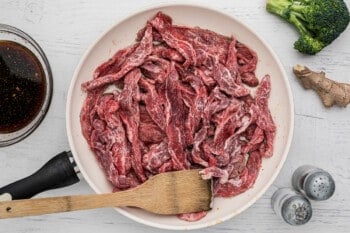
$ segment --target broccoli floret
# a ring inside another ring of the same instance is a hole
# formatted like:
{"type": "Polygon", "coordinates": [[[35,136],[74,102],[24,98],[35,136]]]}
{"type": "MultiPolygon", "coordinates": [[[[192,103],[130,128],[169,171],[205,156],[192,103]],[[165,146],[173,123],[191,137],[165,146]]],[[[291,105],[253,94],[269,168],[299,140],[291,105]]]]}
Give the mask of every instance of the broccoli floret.
{"type": "Polygon", "coordinates": [[[292,24],[298,29],[300,36],[298,40],[294,44],[294,48],[303,53],[310,54],[315,54],[334,41],[346,28],[349,23],[350,19],[349,11],[344,1],[342,0],[267,0],[266,8],[268,12],[278,15],[292,24]]]}

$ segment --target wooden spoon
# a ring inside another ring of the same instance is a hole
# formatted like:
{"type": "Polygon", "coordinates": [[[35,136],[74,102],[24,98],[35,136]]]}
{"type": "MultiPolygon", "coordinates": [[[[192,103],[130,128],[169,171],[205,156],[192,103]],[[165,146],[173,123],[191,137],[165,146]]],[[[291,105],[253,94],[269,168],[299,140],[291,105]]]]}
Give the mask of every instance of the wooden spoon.
{"type": "Polygon", "coordinates": [[[152,177],[144,183],[132,189],[115,193],[69,196],[18,200],[0,202],[0,219],[47,214],[54,213],[107,207],[128,206],[138,207],[157,214],[169,215],[183,213],[188,213],[209,210],[211,209],[212,194],[211,187],[212,187],[211,180],[203,180],[200,175],[198,170],[183,170],[181,171],[169,172],[160,174],[152,177]]]}

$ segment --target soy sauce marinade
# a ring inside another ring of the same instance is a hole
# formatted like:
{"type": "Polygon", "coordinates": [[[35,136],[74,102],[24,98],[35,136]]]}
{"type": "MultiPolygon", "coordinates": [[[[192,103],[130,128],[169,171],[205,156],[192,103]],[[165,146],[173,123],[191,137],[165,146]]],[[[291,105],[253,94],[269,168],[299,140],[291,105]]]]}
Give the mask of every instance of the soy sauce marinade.
{"type": "Polygon", "coordinates": [[[39,60],[29,49],[15,42],[9,41],[0,41],[0,133],[10,133],[21,129],[28,125],[38,114],[45,99],[46,87],[45,75],[39,60]]]}

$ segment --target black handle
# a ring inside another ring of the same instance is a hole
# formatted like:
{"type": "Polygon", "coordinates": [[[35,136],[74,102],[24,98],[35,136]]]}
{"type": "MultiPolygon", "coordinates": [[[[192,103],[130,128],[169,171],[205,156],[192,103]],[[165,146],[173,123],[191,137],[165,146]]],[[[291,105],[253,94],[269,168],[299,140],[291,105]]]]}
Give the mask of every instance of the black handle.
{"type": "Polygon", "coordinates": [[[23,199],[30,198],[35,195],[39,193],[47,190],[52,189],[63,187],[71,185],[79,181],[79,179],[74,169],[75,163],[70,161],[70,157],[72,157],[71,152],[63,152],[50,159],[46,164],[33,174],[25,178],[10,184],[4,187],[0,188],[0,194],[8,193],[11,194],[13,200],[18,199],[23,199]]]}

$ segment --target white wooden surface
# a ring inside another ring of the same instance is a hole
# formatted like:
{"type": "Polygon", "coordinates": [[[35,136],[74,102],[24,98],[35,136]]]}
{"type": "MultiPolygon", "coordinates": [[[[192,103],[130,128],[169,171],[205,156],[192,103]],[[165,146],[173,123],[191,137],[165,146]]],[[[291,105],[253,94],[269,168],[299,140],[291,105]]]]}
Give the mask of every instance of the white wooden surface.
{"type": "MultiPolygon", "coordinates": [[[[345,82],[350,82],[350,27],[331,45],[315,56],[304,56],[295,51],[291,46],[297,37],[296,31],[286,23],[265,11],[265,1],[261,0],[212,0],[193,1],[220,9],[224,12],[234,15],[248,25],[268,42],[280,58],[289,76],[294,98],[296,115],[294,139],[285,165],[274,183],[263,196],[249,209],[235,218],[210,228],[192,232],[313,232],[317,233],[340,232],[349,232],[350,224],[350,106],[345,109],[337,108],[325,109],[314,92],[303,90],[292,73],[292,66],[298,62],[316,70],[324,70],[332,78],[345,82]],[[297,167],[304,164],[311,164],[324,168],[332,174],[336,181],[336,192],[331,200],[323,202],[313,202],[314,216],[308,224],[298,227],[292,227],[283,222],[275,215],[270,207],[270,197],[277,188],[289,186],[292,173],[297,167]]],[[[51,64],[54,77],[54,92],[51,107],[44,121],[32,135],[20,143],[4,148],[0,148],[0,186],[4,185],[32,173],[56,153],[69,149],[65,128],[65,106],[67,90],[76,65],[87,47],[103,32],[116,22],[131,13],[144,7],[167,1],[131,0],[126,1],[104,0],[94,1],[82,0],[78,1],[8,0],[0,0],[0,22],[20,28],[35,38],[45,51],[51,64]]],[[[129,220],[112,209],[98,210],[33,217],[20,219],[0,220],[0,232],[27,233],[31,232],[40,233],[82,232],[87,233],[127,232],[131,233],[144,232],[165,232],[164,230],[154,229],[129,220]]],[[[39,196],[46,196],[91,193],[89,186],[83,181],[73,186],[44,193],[39,196]]],[[[345,1],[350,7],[350,0],[345,1]]]]}

